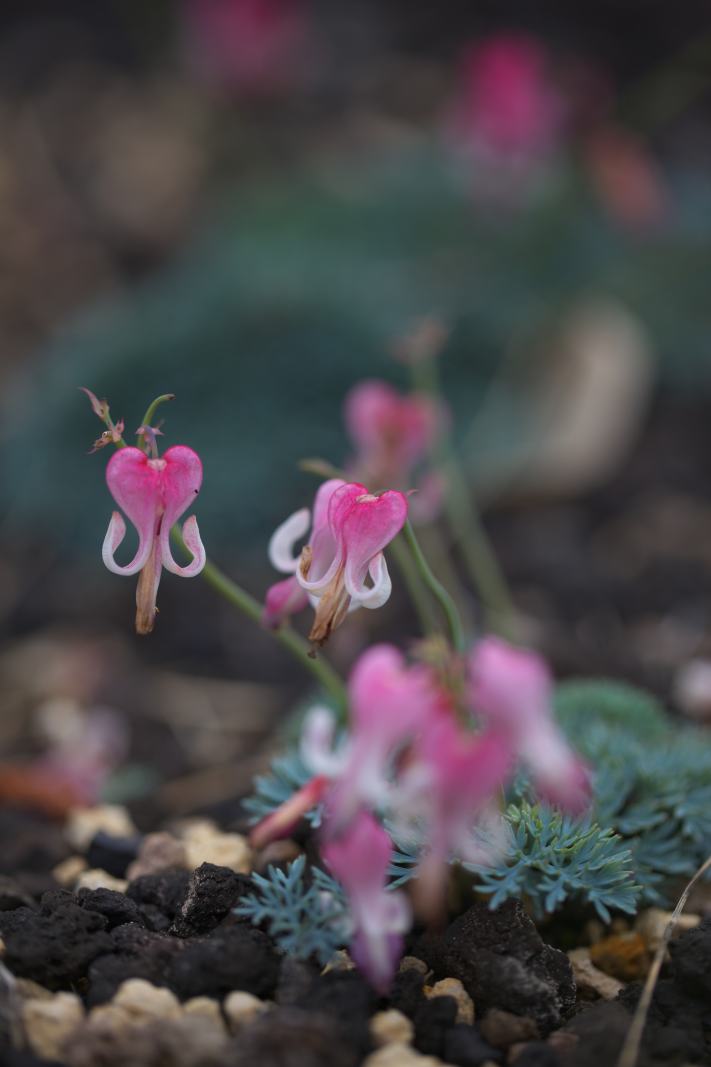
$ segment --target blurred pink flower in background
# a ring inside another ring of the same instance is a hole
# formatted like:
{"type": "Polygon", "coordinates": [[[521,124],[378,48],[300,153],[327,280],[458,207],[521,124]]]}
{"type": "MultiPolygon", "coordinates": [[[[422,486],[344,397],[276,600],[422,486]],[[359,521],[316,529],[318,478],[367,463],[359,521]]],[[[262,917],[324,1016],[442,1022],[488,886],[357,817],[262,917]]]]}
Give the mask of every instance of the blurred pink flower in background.
{"type": "Polygon", "coordinates": [[[302,77],[306,67],[306,59],[312,39],[312,30],[307,4],[302,0],[185,0],[183,9],[185,45],[192,66],[203,80],[222,89],[258,94],[268,94],[287,89],[302,77]]]}
{"type": "Polygon", "coordinates": [[[544,799],[573,813],[580,813],[590,801],[590,781],[585,764],[568,745],[555,721],[553,711],[553,682],[547,664],[537,653],[515,647],[496,637],[487,637],[476,644],[469,658],[471,703],[477,716],[493,731],[501,731],[508,739],[514,752],[531,773],[535,790],[544,799]]]}
{"type": "Polygon", "coordinates": [[[339,837],[329,839],[322,847],[322,855],[331,872],[343,887],[347,895],[353,926],[350,950],[352,958],[378,992],[385,994],[389,988],[403,950],[405,932],[409,929],[411,916],[407,899],[402,892],[387,890],[388,872],[392,851],[392,843],[388,834],[371,814],[362,810],[349,826],[348,831],[339,837]]]}
{"type": "Polygon", "coordinates": [[[377,486],[404,486],[409,482],[414,468],[426,458],[435,442],[442,414],[434,400],[425,394],[414,393],[403,395],[387,382],[378,380],[365,380],[353,387],[346,396],[344,415],[347,432],[358,450],[353,464],[362,477],[377,486]]]}
{"type": "Polygon", "coordinates": [[[463,53],[459,81],[449,119],[449,134],[457,150],[468,158],[475,191],[506,198],[511,192],[519,192],[540,170],[559,145],[562,136],[565,111],[563,100],[550,75],[548,55],[542,43],[524,34],[502,33],[471,44],[463,53]]]}

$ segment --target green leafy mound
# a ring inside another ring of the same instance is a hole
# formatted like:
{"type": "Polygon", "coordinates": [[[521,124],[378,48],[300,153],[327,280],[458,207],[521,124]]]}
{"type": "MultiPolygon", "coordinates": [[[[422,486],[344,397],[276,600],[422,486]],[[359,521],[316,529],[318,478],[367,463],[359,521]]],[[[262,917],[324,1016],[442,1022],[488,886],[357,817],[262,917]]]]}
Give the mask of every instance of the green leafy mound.
{"type": "MultiPolygon", "coordinates": [[[[593,768],[594,809],[583,819],[573,819],[536,802],[523,775],[514,783],[505,816],[509,840],[504,855],[491,867],[466,865],[477,877],[477,891],[488,894],[493,908],[510,897],[526,898],[538,919],[569,902],[591,905],[606,922],[614,910],[633,913],[640,903],[666,904],[671,879],[692,874],[711,850],[711,738],[702,730],[680,725],[668,717],[655,697],[615,680],[563,682],[556,690],[556,714],[570,741],[593,768]]],[[[255,818],[265,816],[308,780],[309,774],[296,751],[274,760],[270,773],[256,780],[256,795],[245,803],[255,818]]],[[[418,844],[397,840],[390,871],[394,888],[411,878],[418,859],[418,844]]],[[[317,826],[321,812],[313,811],[309,818],[317,826]]]]}

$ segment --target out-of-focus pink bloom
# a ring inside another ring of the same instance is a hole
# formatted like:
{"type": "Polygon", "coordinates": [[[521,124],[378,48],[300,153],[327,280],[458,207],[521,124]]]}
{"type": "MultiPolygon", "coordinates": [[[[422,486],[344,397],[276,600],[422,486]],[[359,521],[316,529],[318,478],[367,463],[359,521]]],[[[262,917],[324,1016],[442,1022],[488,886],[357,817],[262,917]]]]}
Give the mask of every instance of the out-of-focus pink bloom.
{"type": "MultiPolygon", "coordinates": [[[[284,573],[293,573],[296,581],[314,605],[316,614],[309,638],[322,645],[350,611],[358,607],[375,608],[382,606],[390,596],[391,584],[383,550],[402,528],[407,516],[407,499],[402,493],[390,490],[378,496],[370,493],[364,485],[333,479],[321,485],[316,498],[311,538],[298,557],[293,554],[293,544],[307,533],[310,523],[309,509],[300,509],[280,526],[271,539],[269,551],[272,564],[284,573]]],[[[269,591],[264,620],[273,625],[282,617],[280,612],[304,605],[293,584],[280,583],[281,589],[269,591]]]]}
{"type": "Polygon", "coordinates": [[[479,735],[462,730],[452,714],[429,717],[424,730],[416,741],[412,760],[404,776],[403,785],[404,814],[424,829],[426,841],[417,873],[416,895],[417,911],[424,918],[435,919],[443,909],[448,860],[455,858],[474,863],[490,862],[500,843],[495,829],[501,818],[494,802],[514,764],[514,754],[510,744],[503,734],[489,731],[479,735]]]}
{"type": "Polygon", "coordinates": [[[353,387],[347,395],[344,408],[346,428],[358,451],[356,461],[357,470],[363,470],[363,475],[377,485],[405,485],[414,467],[426,457],[435,441],[440,421],[440,414],[434,401],[425,394],[402,395],[387,382],[376,380],[366,380],[353,387]]]}
{"type": "Polygon", "coordinates": [[[500,34],[470,46],[463,55],[459,97],[456,103],[453,124],[462,139],[472,147],[488,152],[491,156],[504,160],[514,160],[545,156],[554,145],[561,129],[562,103],[548,76],[546,51],[535,38],[514,34],[500,34]]]}
{"type": "Polygon", "coordinates": [[[392,851],[392,843],[387,833],[369,812],[361,812],[349,825],[347,831],[338,837],[329,839],[322,847],[322,855],[332,874],[342,885],[348,898],[353,925],[353,934],[350,950],[352,958],[378,992],[385,995],[390,985],[403,949],[403,935],[410,925],[410,910],[404,893],[386,890],[387,873],[392,851]]]}
{"type": "Polygon", "coordinates": [[[187,446],[176,445],[167,450],[162,458],[150,458],[139,448],[127,447],[116,451],[107,465],[106,478],[108,487],[114,499],[136,528],[139,539],[137,551],[131,563],[122,566],[115,561],[115,553],[126,535],[126,525],[119,511],[114,511],[103,544],[103,560],[108,570],[121,575],[133,575],[140,572],[136,597],[137,606],[136,629],[139,634],[149,633],[153,628],[156,611],[156,596],[163,567],[182,577],[194,577],[205,567],[206,557],[195,516],[188,518],[182,529],[183,539],[194,559],[186,566],[179,565],[172,556],[169,539],[171,529],[195,499],[202,482],[202,464],[197,454],[187,446]]]}
{"type": "Polygon", "coordinates": [[[95,708],[86,713],[77,705],[62,701],[49,703],[42,709],[44,731],[50,735],[51,748],[33,764],[34,769],[52,779],[73,794],[77,805],[93,805],[99,801],[103,787],[112,772],[125,757],[128,746],[128,732],[125,720],[117,713],[107,708],[95,708]]]}
{"type": "Polygon", "coordinates": [[[207,82],[222,88],[253,93],[269,93],[289,88],[305,67],[306,53],[311,36],[310,24],[304,0],[184,0],[184,11],[186,44],[189,56],[198,74],[207,82]]]}
{"type": "Polygon", "coordinates": [[[316,775],[297,791],[286,801],[256,825],[250,835],[250,843],[253,848],[260,849],[273,841],[289,836],[294,830],[303,816],[320,803],[329,784],[329,778],[324,775],[316,775]]]}
{"type": "Polygon", "coordinates": [[[554,720],[552,705],[552,679],[544,659],[530,651],[516,648],[496,637],[488,637],[479,642],[474,648],[469,661],[472,706],[475,712],[494,732],[499,731],[508,738],[515,753],[531,771],[534,786],[543,798],[573,813],[580,812],[588,805],[590,797],[590,780],[585,765],[566,742],[554,720]]]}
{"type": "Polygon", "coordinates": [[[668,216],[669,196],[661,175],[643,144],[630,133],[610,125],[604,125],[589,135],[584,144],[584,152],[589,175],[604,206],[619,223],[632,229],[646,229],[660,224],[668,216]]]}
{"type": "Polygon", "coordinates": [[[305,760],[316,772],[329,775],[335,782],[326,799],[327,818],[324,827],[325,835],[339,835],[362,807],[379,808],[388,800],[393,759],[424,725],[435,708],[436,695],[428,669],[418,666],[408,667],[401,653],[391,645],[375,645],[362,655],[353,669],[348,685],[351,729],[350,739],[335,753],[333,749],[334,723],[328,712],[316,708],[306,722],[303,736],[302,753],[305,760]]]}

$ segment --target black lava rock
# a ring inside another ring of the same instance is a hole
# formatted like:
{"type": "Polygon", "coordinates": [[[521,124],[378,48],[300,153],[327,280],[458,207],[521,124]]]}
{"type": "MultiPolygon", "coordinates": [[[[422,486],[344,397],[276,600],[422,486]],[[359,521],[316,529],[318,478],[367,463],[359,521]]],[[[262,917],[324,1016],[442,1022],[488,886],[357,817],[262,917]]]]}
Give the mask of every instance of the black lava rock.
{"type": "Polygon", "coordinates": [[[129,865],[137,856],[142,839],[140,835],[133,835],[129,837],[116,836],[109,834],[104,831],[98,831],[90,843],[86,853],[87,862],[91,868],[99,868],[118,878],[124,878],[129,865]]]}
{"type": "Polygon", "coordinates": [[[555,1050],[544,1042],[539,1041],[535,1041],[527,1044],[516,1056],[515,1063],[520,1067],[561,1067],[561,1062],[560,1058],[555,1050]]]}
{"type": "Polygon", "coordinates": [[[0,876],[0,911],[10,911],[22,906],[34,908],[35,904],[33,897],[20,886],[15,880],[5,876],[0,876]]]}
{"type": "Polygon", "coordinates": [[[281,963],[275,998],[276,1003],[281,1006],[296,1006],[305,1003],[315,982],[320,974],[320,969],[313,964],[288,956],[284,956],[281,963]]]}
{"type": "Polygon", "coordinates": [[[181,869],[170,869],[156,874],[144,875],[132,881],[128,886],[126,892],[127,897],[134,900],[140,905],[149,905],[157,908],[172,921],[179,911],[185,898],[190,880],[190,873],[181,869]]]}
{"type": "Polygon", "coordinates": [[[187,937],[208,933],[215,929],[231,912],[245,893],[253,891],[254,885],[249,876],[236,873],[229,868],[204,863],[191,874],[185,895],[171,930],[176,936],[187,937]]]}
{"type": "Polygon", "coordinates": [[[481,1013],[491,1006],[534,1018],[543,1034],[560,1025],[575,1006],[575,986],[571,965],[565,954],[545,944],[519,902],[510,899],[493,912],[485,903],[477,902],[453,922],[441,936],[426,935],[418,945],[415,953],[432,967],[437,978],[454,977],[460,979],[481,1013]]]}
{"type": "Polygon", "coordinates": [[[333,971],[322,976],[316,971],[292,972],[292,985],[285,989],[281,973],[277,996],[287,996],[289,1006],[305,1010],[337,1020],[340,1033],[340,1042],[347,1047],[357,1049],[362,1057],[366,1056],[372,1045],[369,1029],[369,1019],[377,1009],[378,997],[360,973],[356,971],[341,972],[333,971]]]}
{"type": "Polygon", "coordinates": [[[77,903],[84,909],[104,916],[109,930],[117,926],[132,923],[144,926],[144,919],[137,903],[123,894],[103,888],[95,890],[80,889],[77,895],[77,903]]]}
{"type": "Polygon", "coordinates": [[[445,996],[439,996],[422,1002],[415,1014],[413,1020],[415,1030],[414,1047],[424,1054],[443,1058],[443,1052],[447,1035],[455,1024],[457,1012],[457,1004],[453,998],[445,996]]]}
{"type": "Polygon", "coordinates": [[[169,939],[183,950],[174,958],[162,984],[168,985],[181,999],[204,995],[220,998],[233,990],[245,991],[263,998],[271,998],[276,988],[280,959],[269,936],[251,926],[240,924],[216,932],[213,936],[205,939],[169,939]]]}
{"type": "Polygon", "coordinates": [[[329,1016],[291,1007],[278,1007],[246,1028],[240,1035],[236,1044],[236,1054],[232,1062],[233,1067],[328,1067],[356,1067],[363,1060],[359,1050],[344,1044],[338,1020],[329,1016]]]}
{"type": "Polygon", "coordinates": [[[4,963],[14,975],[33,979],[50,990],[70,988],[86,975],[90,963],[98,956],[111,948],[111,938],[106,929],[107,922],[104,916],[84,909],[78,905],[71,894],[62,890],[55,890],[44,894],[39,911],[24,906],[0,915],[0,927],[6,946],[4,963]]]}
{"type": "Polygon", "coordinates": [[[669,949],[672,961],[672,971],[675,982],[690,996],[711,1002],[711,917],[707,917],[696,927],[686,931],[679,937],[670,942],[669,949]]]}
{"type": "Polygon", "coordinates": [[[408,969],[403,971],[399,971],[395,977],[390,994],[391,1006],[412,1019],[425,998],[423,991],[425,980],[424,975],[413,969],[408,969]]]}
{"type": "Polygon", "coordinates": [[[90,1007],[110,1000],[122,982],[130,978],[142,978],[155,985],[171,987],[170,970],[176,956],[184,948],[184,943],[176,939],[153,933],[134,923],[115,927],[110,933],[108,951],[94,959],[89,969],[89,987],[87,1002],[90,1007]]]}
{"type": "Polygon", "coordinates": [[[489,1062],[500,1063],[503,1058],[503,1053],[489,1045],[475,1027],[467,1024],[457,1024],[447,1030],[444,1036],[443,1049],[443,1058],[447,1064],[455,1065],[455,1067],[479,1067],[483,1064],[489,1062]]]}

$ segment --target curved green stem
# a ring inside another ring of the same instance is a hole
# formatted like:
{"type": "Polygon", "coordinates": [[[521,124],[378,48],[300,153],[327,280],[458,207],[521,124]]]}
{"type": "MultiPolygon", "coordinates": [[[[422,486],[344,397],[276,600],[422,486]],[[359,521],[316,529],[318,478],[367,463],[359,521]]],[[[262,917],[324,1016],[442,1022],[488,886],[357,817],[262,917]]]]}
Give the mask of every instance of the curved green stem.
{"type": "Polygon", "coordinates": [[[399,534],[391,543],[388,548],[396,562],[416,612],[424,634],[428,635],[438,632],[439,628],[433,613],[431,600],[427,590],[421,578],[403,535],[399,534]]]}
{"type": "Polygon", "coordinates": [[[402,535],[411,553],[418,572],[422,580],[440,605],[445,616],[453,645],[457,651],[462,651],[464,647],[464,637],[460,617],[453,599],[432,571],[420,547],[411,524],[408,519],[403,528],[402,535]]]}
{"type": "MultiPolygon", "coordinates": [[[[466,567],[481,599],[486,625],[492,631],[511,640],[515,635],[515,610],[507,583],[474,503],[470,487],[464,474],[449,433],[444,430],[435,449],[434,459],[444,478],[444,508],[452,532],[459,546],[466,567]]],[[[439,402],[442,396],[435,358],[413,366],[413,380],[415,387],[430,395],[439,402]]]]}
{"type": "MultiPolygon", "coordinates": [[[[347,703],[345,686],[340,676],[324,658],[314,658],[310,643],[286,624],[277,629],[267,631],[295,657],[307,671],[312,674],[333,699],[340,717],[345,718],[347,703]]],[[[254,622],[261,625],[263,607],[260,602],[225,574],[213,562],[207,561],[201,575],[209,585],[226,600],[254,622]]],[[[171,531],[171,538],[182,550],[189,554],[178,527],[174,526],[171,531]]]]}
{"type": "MultiPolygon", "coordinates": [[[[146,410],[140,425],[141,427],[152,426],[152,422],[156,411],[162,403],[174,400],[176,398],[175,394],[162,394],[154,399],[146,410]]],[[[138,434],[138,447],[145,448],[145,438],[144,434],[138,434]]]]}

